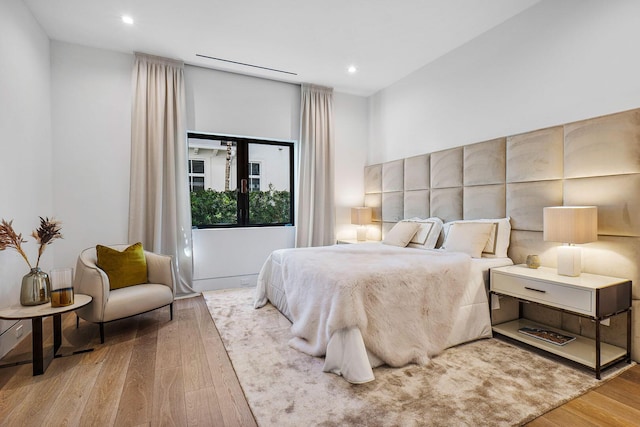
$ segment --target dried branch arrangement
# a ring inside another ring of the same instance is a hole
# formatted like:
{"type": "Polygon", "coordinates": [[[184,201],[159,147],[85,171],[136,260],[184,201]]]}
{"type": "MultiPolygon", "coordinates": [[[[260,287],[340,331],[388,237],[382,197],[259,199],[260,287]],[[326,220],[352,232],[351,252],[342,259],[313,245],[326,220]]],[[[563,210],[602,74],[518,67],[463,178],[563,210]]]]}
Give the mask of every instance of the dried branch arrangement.
{"type": "MultiPolygon", "coordinates": [[[[35,268],[39,267],[40,258],[48,245],[52,244],[55,239],[62,238],[61,229],[61,222],[54,219],[44,218],[40,217],[40,226],[32,232],[32,236],[39,245],[38,251],[38,255],[35,268]]],[[[21,255],[28,265],[30,269],[34,268],[30,262],[26,254],[22,248],[22,244],[28,242],[22,238],[22,234],[16,233],[12,225],[13,220],[9,221],[2,219],[0,223],[0,251],[10,248],[14,249],[21,255]]]]}

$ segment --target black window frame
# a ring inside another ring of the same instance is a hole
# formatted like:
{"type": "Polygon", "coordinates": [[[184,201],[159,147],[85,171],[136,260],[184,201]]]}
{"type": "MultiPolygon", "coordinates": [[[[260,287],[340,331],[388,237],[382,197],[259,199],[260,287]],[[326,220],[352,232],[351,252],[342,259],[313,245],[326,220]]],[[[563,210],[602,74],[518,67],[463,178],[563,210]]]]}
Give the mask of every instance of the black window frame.
{"type": "Polygon", "coordinates": [[[235,135],[204,133],[193,131],[187,131],[187,141],[190,139],[201,139],[231,141],[235,143],[236,147],[236,184],[238,188],[234,189],[237,193],[237,223],[233,224],[210,224],[197,226],[198,229],[231,228],[266,227],[289,226],[295,226],[295,220],[294,216],[295,210],[294,163],[295,155],[294,157],[295,143],[292,141],[285,141],[236,136],[235,135]],[[249,144],[255,144],[280,146],[289,148],[289,185],[290,191],[289,222],[283,223],[253,224],[249,222],[250,217],[249,206],[250,181],[249,168],[249,144]],[[243,182],[246,191],[243,191],[243,182]]]}

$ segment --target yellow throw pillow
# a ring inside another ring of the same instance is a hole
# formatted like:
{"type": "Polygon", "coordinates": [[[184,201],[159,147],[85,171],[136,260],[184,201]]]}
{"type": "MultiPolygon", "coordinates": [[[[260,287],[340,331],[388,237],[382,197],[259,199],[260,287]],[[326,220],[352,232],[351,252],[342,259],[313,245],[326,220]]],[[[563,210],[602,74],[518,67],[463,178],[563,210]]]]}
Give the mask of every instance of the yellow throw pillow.
{"type": "Polygon", "coordinates": [[[117,289],[140,284],[147,283],[147,266],[142,244],[138,242],[121,251],[100,245],[96,245],[97,257],[97,266],[107,274],[110,282],[110,290],[117,289]]]}

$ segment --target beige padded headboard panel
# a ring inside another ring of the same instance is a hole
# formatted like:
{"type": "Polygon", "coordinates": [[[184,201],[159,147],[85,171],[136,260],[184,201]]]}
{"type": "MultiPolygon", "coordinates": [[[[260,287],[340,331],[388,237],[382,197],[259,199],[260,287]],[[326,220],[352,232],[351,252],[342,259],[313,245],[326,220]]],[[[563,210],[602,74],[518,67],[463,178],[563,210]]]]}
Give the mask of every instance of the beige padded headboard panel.
{"type": "Polygon", "coordinates": [[[463,147],[463,180],[464,186],[484,185],[495,184],[502,184],[505,182],[506,164],[506,137],[494,140],[470,145],[463,147]]]}
{"type": "Polygon", "coordinates": [[[640,109],[628,111],[417,156],[365,167],[365,204],[374,208],[374,217],[382,236],[401,218],[437,216],[445,221],[506,216],[511,217],[512,231],[509,255],[515,263],[522,263],[528,254],[539,254],[544,266],[556,267],[556,243],[542,241],[542,208],[546,206],[569,205],[598,205],[598,241],[583,246],[584,272],[630,278],[633,282],[633,352],[635,361],[640,359],[640,170],[640,109]]]}

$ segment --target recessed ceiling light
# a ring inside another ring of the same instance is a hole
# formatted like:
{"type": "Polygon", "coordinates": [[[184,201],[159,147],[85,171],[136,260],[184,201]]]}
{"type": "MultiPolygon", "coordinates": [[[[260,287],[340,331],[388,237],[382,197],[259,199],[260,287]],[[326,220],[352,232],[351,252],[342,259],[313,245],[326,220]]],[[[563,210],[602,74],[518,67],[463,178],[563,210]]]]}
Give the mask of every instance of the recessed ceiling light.
{"type": "Polygon", "coordinates": [[[123,15],[121,19],[122,19],[122,22],[127,24],[132,25],[134,22],[133,18],[129,16],[125,15],[123,15]]]}
{"type": "Polygon", "coordinates": [[[348,67],[347,71],[351,74],[353,74],[357,72],[357,68],[353,65],[352,65],[348,67]]]}

